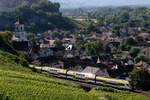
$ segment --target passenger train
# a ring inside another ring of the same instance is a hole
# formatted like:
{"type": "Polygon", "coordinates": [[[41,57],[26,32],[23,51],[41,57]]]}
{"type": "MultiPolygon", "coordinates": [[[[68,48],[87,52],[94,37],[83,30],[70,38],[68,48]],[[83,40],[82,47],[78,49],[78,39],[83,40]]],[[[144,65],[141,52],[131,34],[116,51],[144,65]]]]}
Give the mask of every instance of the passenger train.
{"type": "Polygon", "coordinates": [[[86,73],[74,71],[57,68],[45,67],[44,67],[32,65],[29,66],[32,68],[33,68],[41,70],[50,74],[50,75],[62,78],[71,79],[75,81],[79,81],[83,82],[96,84],[101,85],[115,87],[117,88],[131,90],[132,88],[130,82],[125,80],[112,78],[98,76],[94,74],[90,73],[86,73]]]}

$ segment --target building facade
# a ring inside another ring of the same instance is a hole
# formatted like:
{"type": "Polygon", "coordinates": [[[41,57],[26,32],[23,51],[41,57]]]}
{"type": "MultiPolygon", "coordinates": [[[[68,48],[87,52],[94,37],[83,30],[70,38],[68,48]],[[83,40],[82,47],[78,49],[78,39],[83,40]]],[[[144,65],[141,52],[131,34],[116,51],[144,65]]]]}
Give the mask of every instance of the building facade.
{"type": "Polygon", "coordinates": [[[17,39],[18,42],[28,41],[26,35],[26,33],[24,29],[24,25],[21,21],[19,17],[17,21],[15,24],[15,30],[14,35],[17,39]]]}

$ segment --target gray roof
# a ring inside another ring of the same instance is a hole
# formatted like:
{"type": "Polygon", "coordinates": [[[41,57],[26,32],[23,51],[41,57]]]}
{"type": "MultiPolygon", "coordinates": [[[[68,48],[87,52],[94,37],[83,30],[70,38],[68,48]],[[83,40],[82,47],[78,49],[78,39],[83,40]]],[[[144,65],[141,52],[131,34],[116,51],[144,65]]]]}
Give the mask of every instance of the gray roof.
{"type": "Polygon", "coordinates": [[[96,74],[100,69],[100,68],[88,66],[81,72],[87,73],[91,73],[96,74]]]}

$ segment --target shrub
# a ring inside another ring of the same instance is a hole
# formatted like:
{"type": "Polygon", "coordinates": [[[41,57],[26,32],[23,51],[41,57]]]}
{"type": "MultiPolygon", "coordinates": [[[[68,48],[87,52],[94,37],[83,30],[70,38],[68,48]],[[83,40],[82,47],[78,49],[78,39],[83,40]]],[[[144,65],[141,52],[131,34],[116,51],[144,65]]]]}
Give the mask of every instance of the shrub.
{"type": "Polygon", "coordinates": [[[135,58],[134,60],[136,64],[137,63],[141,61],[147,61],[147,60],[144,55],[139,55],[136,57],[135,58]]]}
{"type": "Polygon", "coordinates": [[[8,60],[12,61],[23,66],[28,67],[28,63],[29,64],[27,60],[22,57],[17,56],[7,52],[0,51],[0,54],[8,58],[8,60]]]}
{"type": "Polygon", "coordinates": [[[133,85],[134,85],[134,87],[138,89],[142,89],[145,90],[150,89],[150,75],[149,71],[145,68],[138,68],[140,69],[135,68],[130,74],[129,72],[129,76],[131,80],[133,85]]]}

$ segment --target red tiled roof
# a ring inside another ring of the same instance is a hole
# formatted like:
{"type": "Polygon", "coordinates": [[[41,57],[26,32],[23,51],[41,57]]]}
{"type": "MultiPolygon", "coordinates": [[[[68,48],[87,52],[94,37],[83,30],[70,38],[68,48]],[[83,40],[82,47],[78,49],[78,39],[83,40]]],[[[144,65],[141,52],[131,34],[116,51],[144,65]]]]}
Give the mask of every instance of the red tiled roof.
{"type": "Polygon", "coordinates": [[[142,36],[147,37],[148,36],[149,38],[150,34],[148,33],[141,33],[137,36],[141,36],[144,37],[142,36]]]}

